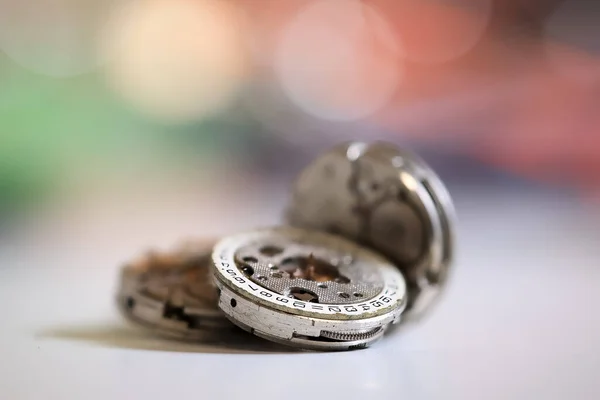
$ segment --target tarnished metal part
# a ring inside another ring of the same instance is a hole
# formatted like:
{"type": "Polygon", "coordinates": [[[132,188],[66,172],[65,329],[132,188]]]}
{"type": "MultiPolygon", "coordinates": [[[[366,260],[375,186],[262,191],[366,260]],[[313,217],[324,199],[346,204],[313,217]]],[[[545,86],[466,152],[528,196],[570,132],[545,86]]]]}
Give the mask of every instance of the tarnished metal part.
{"type": "Polygon", "coordinates": [[[380,252],[390,259],[405,274],[409,292],[407,315],[418,318],[425,312],[444,286],[452,259],[454,210],[449,194],[436,174],[417,156],[390,144],[353,142],[339,146],[319,157],[302,172],[295,184],[292,198],[285,217],[291,225],[336,233],[380,252]]]}
{"type": "Polygon", "coordinates": [[[364,332],[339,332],[321,331],[321,337],[327,338],[339,341],[350,341],[363,340],[371,338],[376,336],[384,330],[383,328],[377,328],[364,332]]]}
{"type": "Polygon", "coordinates": [[[333,248],[298,242],[285,235],[270,237],[267,243],[256,242],[240,248],[236,253],[236,262],[238,267],[254,282],[282,295],[291,296],[294,289],[301,289],[317,296],[311,301],[316,301],[321,304],[347,304],[358,303],[369,300],[381,292],[383,284],[380,272],[367,264],[368,260],[343,253],[333,248]]]}
{"type": "Polygon", "coordinates": [[[341,350],[364,347],[380,338],[387,326],[398,321],[405,304],[406,285],[401,273],[383,257],[344,238],[322,232],[286,227],[280,227],[254,231],[225,238],[216,245],[213,253],[214,273],[215,281],[220,290],[219,306],[232,322],[250,332],[273,341],[308,349],[341,350]],[[290,259],[303,259],[290,267],[284,261],[290,259]],[[272,273],[282,273],[279,277],[259,278],[272,273]]]}
{"type": "Polygon", "coordinates": [[[127,264],[122,268],[120,286],[117,297],[120,310],[128,319],[152,329],[158,333],[175,337],[193,339],[206,337],[207,330],[231,328],[230,324],[217,307],[218,295],[209,273],[210,257],[214,241],[190,241],[185,242],[175,249],[166,252],[150,251],[141,257],[127,264]]]}

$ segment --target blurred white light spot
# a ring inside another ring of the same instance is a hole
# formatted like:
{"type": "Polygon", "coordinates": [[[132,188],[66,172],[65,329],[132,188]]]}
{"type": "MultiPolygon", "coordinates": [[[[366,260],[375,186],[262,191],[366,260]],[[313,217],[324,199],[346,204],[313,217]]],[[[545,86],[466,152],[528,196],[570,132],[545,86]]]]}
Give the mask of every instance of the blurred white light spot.
{"type": "Polygon", "coordinates": [[[411,175],[405,172],[400,172],[399,176],[401,181],[408,189],[412,191],[416,191],[417,190],[419,186],[415,178],[411,175]]]}
{"type": "Polygon", "coordinates": [[[107,73],[110,84],[123,98],[140,111],[162,121],[176,123],[197,120],[220,111],[231,102],[244,79],[247,65],[243,42],[243,22],[239,12],[230,2],[215,0],[140,0],[120,9],[107,32],[102,50],[113,60],[107,68],[107,73]]]}
{"type": "Polygon", "coordinates": [[[492,0],[404,0],[395,2],[385,2],[386,9],[389,8],[389,19],[393,22],[397,32],[402,38],[407,59],[421,64],[435,64],[450,61],[463,55],[473,48],[481,38],[488,24],[492,11],[492,0]]]}
{"type": "Polygon", "coordinates": [[[545,29],[546,33],[545,46],[547,57],[553,67],[557,72],[565,77],[584,84],[600,81],[600,25],[598,16],[599,6],[590,3],[580,2],[564,2],[547,21],[545,29]]]}
{"type": "Polygon", "coordinates": [[[347,152],[347,158],[351,161],[355,161],[364,153],[368,146],[366,143],[359,142],[357,143],[353,143],[348,147],[347,152]]]}
{"type": "Polygon", "coordinates": [[[357,0],[321,0],[309,4],[291,22],[284,31],[275,56],[275,68],[284,90],[291,100],[306,112],[326,120],[357,120],[371,115],[385,106],[397,89],[403,69],[399,55],[399,48],[386,22],[373,9],[357,0]]]}
{"type": "Polygon", "coordinates": [[[404,161],[403,157],[399,156],[396,156],[392,158],[392,165],[396,168],[400,168],[404,167],[404,161]]]}
{"type": "Polygon", "coordinates": [[[99,33],[103,28],[114,1],[45,0],[41,1],[23,0],[0,0],[0,49],[18,64],[37,73],[58,77],[66,77],[89,72],[98,66],[101,60],[98,59],[96,49],[99,33]]]}

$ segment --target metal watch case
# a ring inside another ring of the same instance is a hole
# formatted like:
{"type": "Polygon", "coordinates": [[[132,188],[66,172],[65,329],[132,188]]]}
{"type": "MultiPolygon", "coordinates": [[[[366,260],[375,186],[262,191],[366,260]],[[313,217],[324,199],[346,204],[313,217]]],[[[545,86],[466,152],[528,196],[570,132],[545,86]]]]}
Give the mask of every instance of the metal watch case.
{"type": "Polygon", "coordinates": [[[213,241],[194,241],[190,240],[169,251],[150,251],[141,257],[125,265],[121,271],[117,302],[120,310],[126,318],[159,334],[181,339],[202,339],[216,329],[227,329],[233,327],[218,309],[217,304],[218,295],[209,273],[213,241]]]}
{"type": "Polygon", "coordinates": [[[414,154],[390,144],[378,142],[372,143],[354,142],[341,145],[322,155],[303,170],[295,183],[291,200],[286,212],[286,220],[290,225],[310,229],[315,229],[340,234],[351,240],[373,249],[384,255],[400,269],[406,278],[408,289],[407,319],[420,317],[428,310],[445,285],[453,256],[453,234],[454,210],[449,194],[440,179],[426,163],[414,154]]]}
{"type": "Polygon", "coordinates": [[[306,349],[325,350],[347,350],[365,347],[381,337],[389,325],[398,321],[406,302],[406,287],[402,274],[382,256],[342,237],[322,232],[286,227],[278,227],[237,234],[223,239],[215,245],[213,256],[213,269],[215,282],[220,291],[218,305],[232,322],[251,333],[269,340],[306,349]]]}

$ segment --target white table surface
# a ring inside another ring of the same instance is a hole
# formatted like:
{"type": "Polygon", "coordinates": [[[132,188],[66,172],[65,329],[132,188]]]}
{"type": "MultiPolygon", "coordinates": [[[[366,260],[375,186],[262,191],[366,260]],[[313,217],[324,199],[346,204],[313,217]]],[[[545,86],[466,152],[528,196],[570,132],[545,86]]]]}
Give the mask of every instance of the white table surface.
{"type": "Polygon", "coordinates": [[[190,233],[208,234],[277,221],[277,208],[267,207],[267,195],[245,193],[240,201],[222,202],[209,197],[165,197],[149,202],[129,201],[81,205],[58,211],[19,227],[14,233],[0,239],[0,302],[3,312],[0,337],[0,399],[179,399],[332,399],[600,399],[600,313],[597,308],[600,297],[600,217],[594,214],[594,206],[530,194],[526,196],[489,193],[459,200],[460,224],[459,254],[451,287],[431,317],[419,324],[405,328],[366,350],[341,353],[294,352],[255,339],[223,344],[187,344],[157,338],[129,326],[117,315],[112,298],[119,263],[149,244],[169,244],[175,237],[190,233]],[[218,224],[214,218],[227,207],[230,215],[218,224]]]}

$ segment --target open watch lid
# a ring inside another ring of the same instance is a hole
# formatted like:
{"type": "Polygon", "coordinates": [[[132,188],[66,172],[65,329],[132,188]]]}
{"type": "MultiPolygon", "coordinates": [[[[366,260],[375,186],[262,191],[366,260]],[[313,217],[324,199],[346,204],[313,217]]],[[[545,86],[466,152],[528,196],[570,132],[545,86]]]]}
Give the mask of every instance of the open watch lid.
{"type": "Polygon", "coordinates": [[[390,144],[378,142],[373,143],[353,142],[338,146],[319,157],[303,170],[295,183],[291,200],[286,212],[287,222],[293,226],[321,230],[340,235],[373,249],[384,255],[402,271],[408,285],[408,305],[405,314],[409,319],[421,316],[431,305],[445,286],[452,260],[454,239],[453,226],[455,214],[450,195],[437,175],[426,163],[414,154],[390,144]]]}

